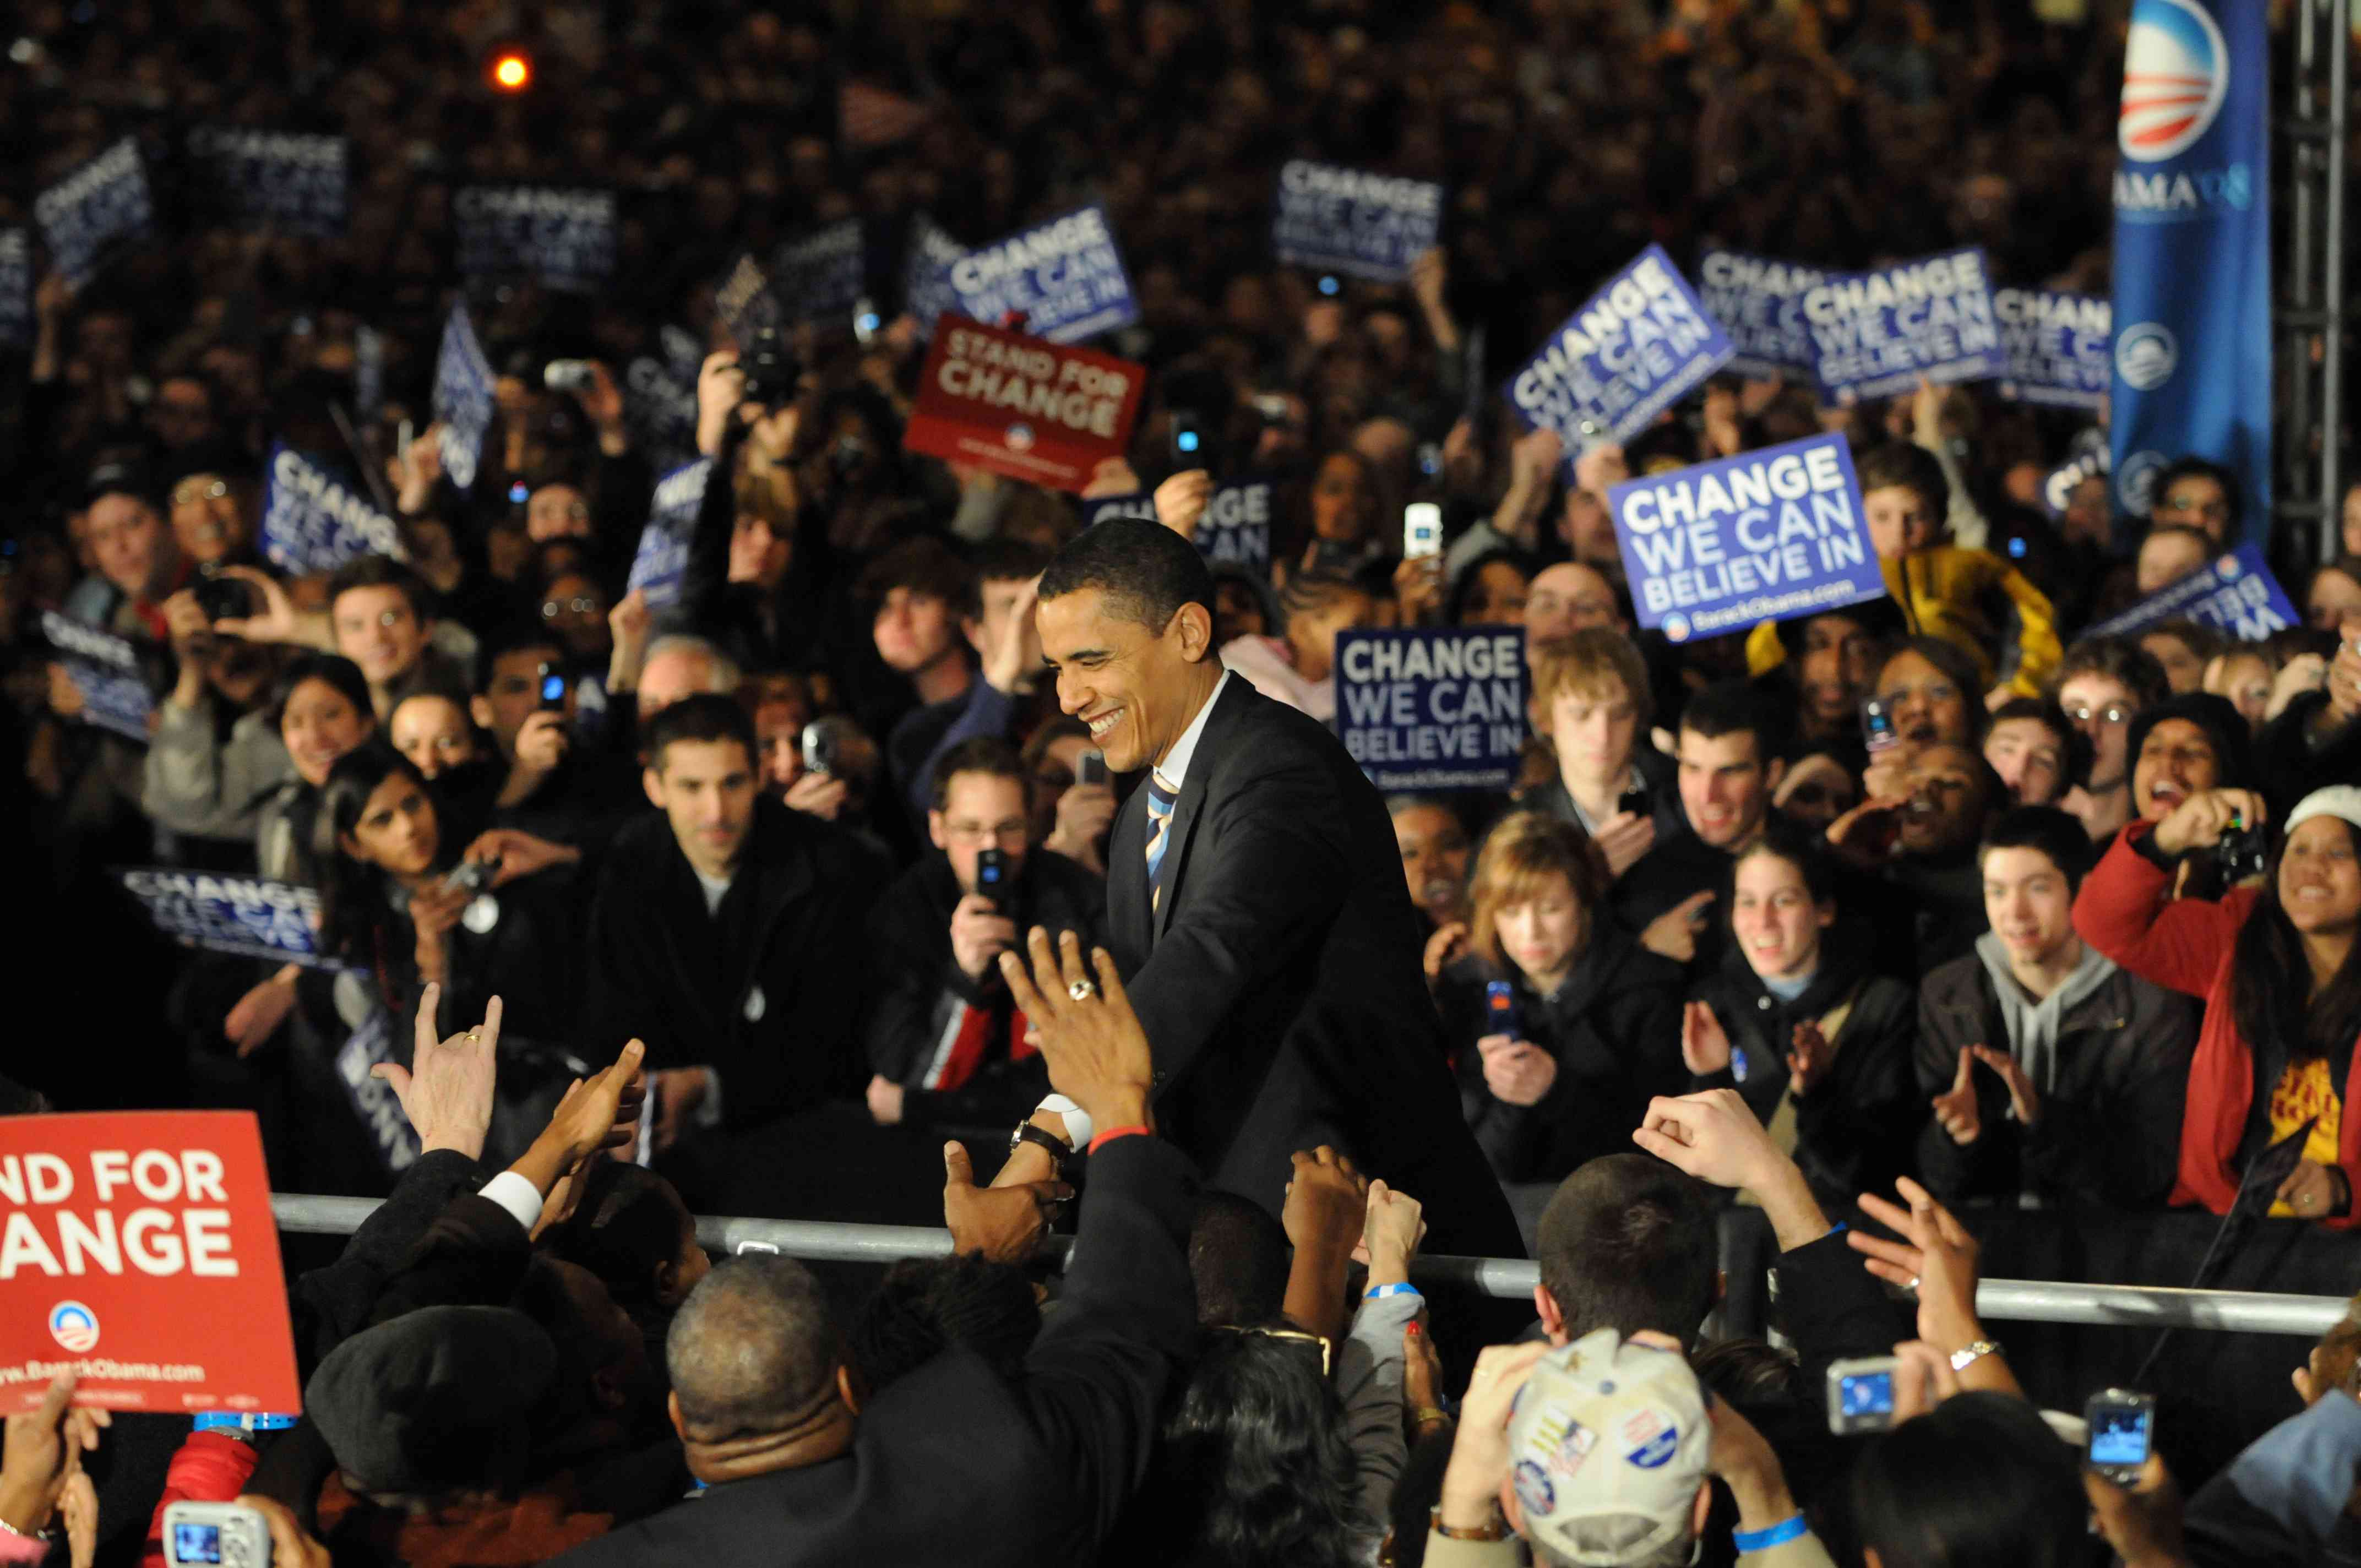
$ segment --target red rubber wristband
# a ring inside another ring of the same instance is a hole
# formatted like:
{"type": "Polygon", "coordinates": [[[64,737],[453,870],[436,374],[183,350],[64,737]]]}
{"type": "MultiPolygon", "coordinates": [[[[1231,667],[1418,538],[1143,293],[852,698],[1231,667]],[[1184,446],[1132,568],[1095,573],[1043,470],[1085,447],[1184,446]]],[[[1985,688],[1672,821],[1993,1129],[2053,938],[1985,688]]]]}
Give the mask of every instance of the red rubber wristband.
{"type": "Polygon", "coordinates": [[[1144,1125],[1134,1124],[1111,1128],[1096,1135],[1088,1145],[1086,1153],[1094,1155],[1105,1145],[1113,1140],[1130,1135],[1152,1135],[1151,1129],[1144,1125]]]}

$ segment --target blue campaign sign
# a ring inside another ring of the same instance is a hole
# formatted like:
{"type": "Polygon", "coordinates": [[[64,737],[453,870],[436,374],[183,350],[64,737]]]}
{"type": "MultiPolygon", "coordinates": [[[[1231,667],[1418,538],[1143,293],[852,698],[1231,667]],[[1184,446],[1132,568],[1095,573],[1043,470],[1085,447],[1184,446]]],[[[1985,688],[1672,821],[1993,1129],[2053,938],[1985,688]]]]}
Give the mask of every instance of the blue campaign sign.
{"type": "Polygon", "coordinates": [[[292,576],[325,575],[356,557],[374,554],[402,560],[407,553],[398,523],[376,507],[365,492],[348,484],[317,460],[280,444],[269,452],[264,508],[259,531],[261,548],[268,558],[292,576]]]}
{"type": "Polygon", "coordinates": [[[1526,737],[1526,676],[1522,631],[1515,628],[1474,627],[1345,630],[1335,640],[1336,725],[1350,754],[1380,790],[1500,790],[1514,781],[1526,737]]]}
{"type": "MultiPolygon", "coordinates": [[[[1259,573],[1268,570],[1270,556],[1270,526],[1273,515],[1273,484],[1267,479],[1235,479],[1218,482],[1191,540],[1209,564],[1242,565],[1259,573]]],[[[1086,528],[1110,517],[1126,517],[1153,521],[1158,519],[1151,494],[1135,493],[1084,500],[1082,508],[1086,528]]]]}
{"type": "Polygon", "coordinates": [[[650,608],[667,606],[678,599],[690,543],[712,466],[711,458],[700,458],[664,476],[654,488],[651,511],[630,570],[627,588],[644,591],[650,608]]]}
{"type": "Polygon", "coordinates": [[[2303,620],[2269,569],[2260,546],[2249,542],[2221,556],[2203,568],[2158,590],[2123,613],[2086,630],[2085,636],[2136,636],[2163,620],[2185,617],[2241,641],[2258,641],[2303,623],[2303,620]]]}
{"type": "Polygon", "coordinates": [[[592,188],[520,184],[463,187],[455,193],[452,205],[458,238],[458,270],[468,278],[527,273],[559,290],[589,291],[602,284],[614,269],[617,207],[614,192],[592,188]]]}
{"type": "Polygon", "coordinates": [[[423,1150],[420,1139],[388,1083],[371,1075],[375,1065],[398,1062],[393,1050],[393,1025],[383,1006],[373,1006],[335,1054],[335,1068],[357,1115],[368,1132],[387,1173],[398,1174],[415,1162],[423,1150]]]}
{"type": "Polygon", "coordinates": [[[760,332],[780,328],[785,318],[780,305],[770,289],[765,271],[750,254],[741,254],[724,281],[715,291],[716,309],[735,346],[743,353],[760,332]]]}
{"type": "Polygon", "coordinates": [[[44,635],[82,699],[82,721],[146,745],[149,739],[149,719],[155,704],[137,648],[129,639],[97,629],[54,611],[43,611],[41,620],[44,635]]]}
{"type": "Polygon", "coordinates": [[[1662,411],[1710,377],[1734,352],[1731,343],[1659,245],[1652,245],[1580,307],[1502,389],[1526,429],[1547,427],[1557,433],[1570,457],[1604,440],[1627,441],[1649,425],[1662,411]]]}
{"type": "Polygon", "coordinates": [[[662,460],[685,455],[693,448],[697,415],[694,367],[685,379],[669,359],[642,354],[626,363],[622,389],[625,422],[637,448],[662,460]]]}
{"type": "Polygon", "coordinates": [[[1013,315],[1021,315],[1026,334],[1066,345],[1133,323],[1140,318],[1133,291],[1104,206],[1094,203],[976,249],[950,264],[946,270],[960,313],[986,324],[1001,324],[1013,315]]]}
{"type": "Polygon", "coordinates": [[[2113,371],[2111,302],[2092,296],[2045,290],[2002,289],[1993,291],[1993,304],[2007,357],[2007,371],[1995,389],[2003,398],[2034,403],[2096,410],[2107,394],[2113,371]]]}
{"type": "Polygon", "coordinates": [[[917,215],[911,223],[903,275],[904,296],[903,308],[929,334],[943,310],[957,308],[957,294],[950,282],[948,269],[969,252],[924,214],[917,215]]]}
{"type": "Polygon", "coordinates": [[[1831,276],[1806,291],[1802,306],[1817,348],[1816,375],[1824,392],[1840,405],[1913,390],[1922,377],[1938,384],[1993,378],[2006,374],[2008,363],[1997,320],[1985,254],[1981,247],[1966,247],[1864,273],[1831,276]]]}
{"type": "Polygon", "coordinates": [[[1676,642],[1879,598],[1886,593],[1878,558],[1872,548],[1847,442],[1841,434],[1825,434],[1626,482],[1610,489],[1609,501],[1639,620],[1676,642]]]}
{"type": "Polygon", "coordinates": [[[211,214],[280,232],[315,237],[336,237],[344,234],[347,219],[348,143],[341,137],[202,125],[191,129],[185,144],[200,204],[211,214]]]}
{"type": "Polygon", "coordinates": [[[0,228],[0,345],[23,346],[32,341],[31,280],[31,251],[29,232],[22,227],[0,228]]]}
{"type": "Polygon", "coordinates": [[[1120,517],[1153,521],[1158,519],[1151,494],[1135,492],[1087,500],[1082,502],[1085,527],[1093,526],[1107,519],[1120,517]]]}
{"type": "Polygon", "coordinates": [[[492,372],[464,304],[455,302],[439,347],[432,402],[434,413],[442,427],[438,444],[443,469],[456,488],[470,490],[476,481],[483,442],[494,412],[492,372]]]}
{"type": "Polygon", "coordinates": [[[346,967],[316,949],[316,933],[320,917],[319,896],[313,889],[256,878],[218,875],[164,868],[137,868],[115,873],[159,931],[186,946],[329,969],[346,967]]]}
{"type": "Polygon", "coordinates": [[[147,234],[153,221],[152,202],[137,140],[127,136],[37,195],[33,208],[54,267],[78,291],[95,274],[107,246],[116,239],[147,234]]]}
{"type": "Polygon", "coordinates": [[[1699,258],[1696,279],[1705,309],[1724,329],[1736,348],[1728,367],[1741,374],[1757,377],[1812,374],[1817,362],[1813,339],[1800,307],[1805,291],[1827,280],[1822,269],[1719,248],[1708,248],[1699,258]]]}
{"type": "Polygon", "coordinates": [[[774,252],[769,272],[772,290],[793,321],[848,320],[852,307],[863,291],[865,253],[862,221],[849,217],[780,245],[774,252]]]}
{"type": "Polygon", "coordinates": [[[1280,262],[1391,282],[1406,280],[1413,258],[1437,244],[1444,205],[1443,185],[1297,159],[1283,164],[1279,173],[1273,246],[1280,262]]]}

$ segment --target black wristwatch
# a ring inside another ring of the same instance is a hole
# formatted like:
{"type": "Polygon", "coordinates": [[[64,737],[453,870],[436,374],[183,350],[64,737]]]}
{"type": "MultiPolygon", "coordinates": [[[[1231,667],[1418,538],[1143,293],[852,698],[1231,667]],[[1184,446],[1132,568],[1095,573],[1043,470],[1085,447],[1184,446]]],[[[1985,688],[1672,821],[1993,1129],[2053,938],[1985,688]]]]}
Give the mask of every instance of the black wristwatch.
{"type": "Polygon", "coordinates": [[[1008,1152],[1012,1156],[1024,1145],[1028,1143],[1038,1146],[1049,1155],[1054,1165],[1061,1166],[1073,1152],[1060,1140],[1034,1124],[1029,1119],[1018,1123],[1009,1138],[1008,1152]]]}

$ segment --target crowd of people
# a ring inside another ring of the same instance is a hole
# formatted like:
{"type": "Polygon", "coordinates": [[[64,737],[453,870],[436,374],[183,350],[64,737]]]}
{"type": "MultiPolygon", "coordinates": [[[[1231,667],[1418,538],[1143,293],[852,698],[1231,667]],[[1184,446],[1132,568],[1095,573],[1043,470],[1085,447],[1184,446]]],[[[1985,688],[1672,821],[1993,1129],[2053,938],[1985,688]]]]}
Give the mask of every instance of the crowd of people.
{"type": "Polygon", "coordinates": [[[0,1561],[160,1561],[165,1502],[246,1498],[286,1564],[675,1563],[737,1550],[820,1563],[1820,1564],[2315,1563],[2346,1549],[2361,1437],[2361,1309],[2294,1376],[2302,1408],[2183,1501],[2163,1463],[2103,1477],[2029,1399],[1975,1308],[1980,1215],[2229,1213],[2267,1153],[2290,1157],[2257,1207],[2333,1234],[2361,1224],[2361,487],[2334,554],[2289,577],[2306,624],[2243,642],[2191,620],[2091,630],[2269,529],[2202,453],[2159,473],[2147,518],[2115,515],[2103,473],[2045,499],[2047,477],[2104,442],[2088,416],[1946,386],[1839,409],[1793,380],[1719,376],[1631,441],[1569,452],[1482,389],[1646,243],[1720,243],[1839,267],[1980,243],[2001,277],[2101,291],[2123,24],[1892,1],[978,8],[857,22],[681,4],[288,13],[228,0],[197,9],[35,7],[0,106],[45,185],[127,132],[161,154],[185,121],[329,130],[351,138],[351,218],[340,240],[233,232],[187,212],[79,289],[43,274],[0,411],[14,508],[0,559],[8,855],[43,919],[17,940],[27,972],[89,978],[72,1003],[122,1043],[0,1062],[0,1113],[154,1104],[251,1109],[280,1190],[390,1196],[340,1258],[291,1284],[304,1408],[292,1426],[69,1411],[70,1387],[6,1424],[0,1561]],[[926,330],[899,308],[897,245],[918,215],[978,243],[1093,197],[1120,236],[1143,317],[1115,345],[1152,370],[1130,447],[1075,499],[903,449],[926,330]],[[1887,597],[1678,643],[1642,626],[1605,497],[1618,481],[1830,430],[1847,435],[1887,597]],[[1422,625],[1521,628],[1531,740],[1509,790],[1380,797],[1334,740],[1341,632],[1422,625]],[[1318,285],[1269,256],[1271,178],[1299,152],[1444,182],[1444,240],[1402,282],[1318,285]],[[596,294],[455,273],[449,198],[467,180],[577,179],[590,170],[622,196],[616,276],[596,294]],[[870,226],[877,328],[802,320],[774,390],[714,308],[734,258],[848,215],[870,226]],[[313,964],[170,947],[142,929],[117,868],[266,878],[317,897],[313,964]],[[696,1212],[943,1223],[953,1256],[905,1261],[857,1293],[775,1255],[709,1259],[696,1212]],[[401,548],[296,573],[265,553],[266,455],[283,442],[383,499],[401,548]],[[495,373],[495,417],[470,484],[448,470],[429,391],[448,304],[465,293],[495,373]],[[687,458],[710,464],[676,595],[654,604],[631,574],[659,479],[687,458]],[[144,740],[113,726],[45,617],[130,640],[152,699],[144,740]],[[1769,1230],[1775,1342],[1709,1333],[1734,1213],[1769,1230]],[[1513,1317],[1412,1283],[1420,1251],[1532,1256],[1542,1282],[1513,1317]],[[1272,492],[1268,567],[1202,560],[1190,542],[1222,485],[1272,492]],[[1891,1430],[1830,1431],[1830,1366],[1894,1357],[1891,1430]],[[694,420],[653,428],[627,367],[692,343],[694,420]],[[477,68],[496,44],[531,55],[532,92],[492,93],[477,68]],[[1405,553],[1411,503],[1440,507],[1442,552],[1405,553]],[[1036,1261],[1051,1228],[1078,1237],[1062,1278],[1036,1261]],[[1179,458],[1184,418],[1219,465],[1179,458]]]}

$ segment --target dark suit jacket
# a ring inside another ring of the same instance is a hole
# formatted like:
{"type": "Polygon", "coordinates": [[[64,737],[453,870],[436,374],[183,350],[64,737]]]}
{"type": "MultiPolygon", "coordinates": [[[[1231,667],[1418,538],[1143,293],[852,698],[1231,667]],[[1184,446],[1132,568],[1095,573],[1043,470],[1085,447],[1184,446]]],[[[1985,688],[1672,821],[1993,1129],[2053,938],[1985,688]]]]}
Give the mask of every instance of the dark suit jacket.
{"type": "Polygon", "coordinates": [[[796,1112],[855,1086],[869,965],[863,922],[884,870],[862,843],[842,828],[762,798],[741,866],[716,915],[708,915],[703,892],[664,814],[649,813],[619,835],[608,855],[591,915],[581,1051],[592,1063],[609,1062],[631,1037],[645,1041],[648,1070],[708,1065],[720,1075],[725,1122],[737,1129],[796,1112]]]}
{"type": "Polygon", "coordinates": [[[1498,1186],[1461,1117],[1439,1018],[1423,985],[1421,933],[1383,798],[1326,728],[1234,678],[1215,699],[1175,804],[1159,874],[1160,903],[1151,923],[1145,861],[1147,792],[1136,791],[1118,815],[1110,844],[1107,923],[1127,989],[1156,1057],[1159,1129],[1196,1157],[1213,1182],[1279,1211],[1292,1152],[1328,1141],[1424,1204],[1433,1252],[1522,1255],[1518,1233],[1498,1186]]]}
{"type": "Polygon", "coordinates": [[[1195,1341],[1195,1309],[1185,1248],[1197,1190],[1187,1157],[1158,1137],[1120,1138],[1095,1155],[1066,1289],[1012,1386],[970,1352],[949,1351],[889,1386],[859,1415],[853,1451],[830,1462],[713,1486],[705,1495],[557,1558],[567,1568],[675,1568],[745,1563],[1019,1568],[1090,1561],[1116,1512],[1143,1480],[1165,1389],[1195,1341]]]}

